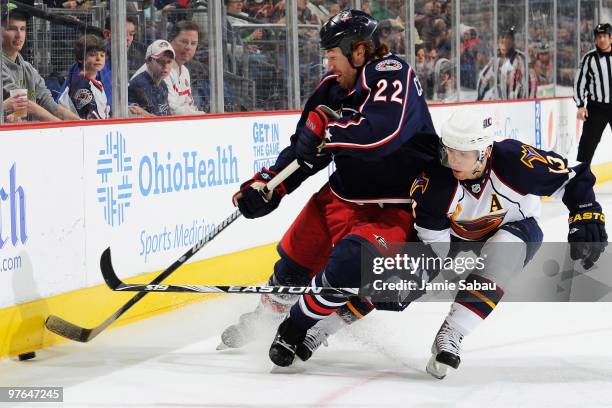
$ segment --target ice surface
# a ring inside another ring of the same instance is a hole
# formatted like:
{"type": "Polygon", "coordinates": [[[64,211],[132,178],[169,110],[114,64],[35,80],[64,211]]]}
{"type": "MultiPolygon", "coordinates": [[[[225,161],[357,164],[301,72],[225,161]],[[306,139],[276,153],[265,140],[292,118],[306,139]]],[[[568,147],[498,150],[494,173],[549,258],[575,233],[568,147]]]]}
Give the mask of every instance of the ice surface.
{"type": "MultiPolygon", "coordinates": [[[[433,338],[448,309],[448,303],[414,303],[404,313],[375,312],[343,333],[331,338],[329,347],[320,349],[310,361],[301,364],[291,373],[274,373],[267,352],[274,328],[260,341],[241,350],[215,351],[222,329],[256,304],[257,296],[231,295],[198,304],[104,333],[89,344],[71,343],[38,352],[38,358],[29,362],[0,361],[0,386],[64,386],[64,407],[306,407],[473,407],[477,405],[494,407],[585,407],[612,406],[612,303],[501,303],[490,318],[465,340],[461,366],[441,381],[431,378],[424,370],[433,338]]],[[[563,240],[567,233],[566,211],[560,201],[545,201],[541,223],[548,241],[563,240]]],[[[599,189],[599,199],[606,213],[612,213],[612,185],[605,185],[599,189]]]]}

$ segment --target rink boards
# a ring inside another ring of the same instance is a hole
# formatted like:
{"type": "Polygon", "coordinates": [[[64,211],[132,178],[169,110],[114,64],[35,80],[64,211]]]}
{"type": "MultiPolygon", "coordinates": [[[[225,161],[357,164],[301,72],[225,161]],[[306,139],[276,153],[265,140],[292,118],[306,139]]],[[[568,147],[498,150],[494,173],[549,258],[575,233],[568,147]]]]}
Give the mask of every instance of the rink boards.
{"type": "MultiPolygon", "coordinates": [[[[259,168],[272,164],[280,150],[287,145],[299,116],[295,111],[143,120],[127,120],[63,124],[59,126],[2,127],[0,137],[0,150],[4,159],[0,163],[0,352],[0,358],[55,344],[62,339],[44,330],[43,322],[50,313],[85,326],[95,326],[128,300],[130,295],[114,293],[103,286],[98,264],[101,252],[108,246],[112,247],[114,267],[122,278],[138,276],[132,281],[143,283],[152,279],[232,212],[231,195],[259,168]]],[[[257,220],[239,220],[198,253],[190,264],[174,273],[168,282],[210,284],[248,284],[265,281],[276,258],[274,245],[311,194],[324,183],[332,168],[311,178],[298,190],[283,200],[281,207],[270,216],[257,220]]],[[[490,112],[498,139],[512,138],[574,158],[580,130],[573,101],[567,98],[501,103],[472,104],[473,108],[490,112]]],[[[206,298],[202,295],[150,294],[122,320],[126,322],[206,298]]],[[[610,178],[610,132],[608,128],[594,160],[600,182],[610,178]]],[[[441,105],[430,108],[434,122],[438,128],[458,105],[441,105]]]]}

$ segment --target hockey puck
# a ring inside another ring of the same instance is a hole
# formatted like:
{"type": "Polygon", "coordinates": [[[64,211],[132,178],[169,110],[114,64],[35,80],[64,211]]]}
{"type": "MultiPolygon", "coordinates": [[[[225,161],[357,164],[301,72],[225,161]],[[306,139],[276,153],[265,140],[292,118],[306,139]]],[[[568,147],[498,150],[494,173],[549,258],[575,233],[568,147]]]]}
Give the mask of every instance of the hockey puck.
{"type": "Polygon", "coordinates": [[[34,359],[36,356],[36,354],[33,350],[32,352],[22,353],[24,354],[19,354],[18,357],[19,361],[24,361],[34,359]]]}

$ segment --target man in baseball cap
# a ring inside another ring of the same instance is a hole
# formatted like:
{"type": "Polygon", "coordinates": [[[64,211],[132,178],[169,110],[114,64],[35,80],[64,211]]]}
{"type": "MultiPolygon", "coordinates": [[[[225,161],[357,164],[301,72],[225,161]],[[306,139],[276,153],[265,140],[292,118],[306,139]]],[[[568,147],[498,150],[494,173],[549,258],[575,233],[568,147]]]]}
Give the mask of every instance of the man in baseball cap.
{"type": "Polygon", "coordinates": [[[168,116],[170,112],[168,104],[168,89],[164,79],[170,74],[175,56],[175,51],[167,40],[156,40],[146,49],[144,70],[140,74],[136,75],[130,80],[128,90],[128,101],[131,107],[130,112],[136,112],[142,116],[168,116]]]}

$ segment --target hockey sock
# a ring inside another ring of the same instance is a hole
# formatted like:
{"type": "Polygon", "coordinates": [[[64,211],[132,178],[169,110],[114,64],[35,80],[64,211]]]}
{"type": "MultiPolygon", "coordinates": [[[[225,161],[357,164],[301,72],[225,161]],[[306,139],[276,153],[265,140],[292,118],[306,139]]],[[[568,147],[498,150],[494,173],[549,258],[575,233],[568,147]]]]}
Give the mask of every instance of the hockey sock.
{"type": "Polygon", "coordinates": [[[474,289],[467,289],[461,290],[456,294],[455,302],[451,305],[451,309],[446,319],[449,325],[456,329],[464,336],[472,332],[495,308],[501,299],[504,293],[502,289],[498,286],[494,289],[489,289],[494,282],[475,274],[470,274],[466,280],[466,285],[474,289]],[[482,286],[484,289],[477,289],[482,286]]]}
{"type": "Polygon", "coordinates": [[[346,323],[348,325],[349,325],[362,318],[373,310],[373,306],[372,304],[357,297],[353,297],[343,306],[339,308],[336,312],[346,323]]]}

